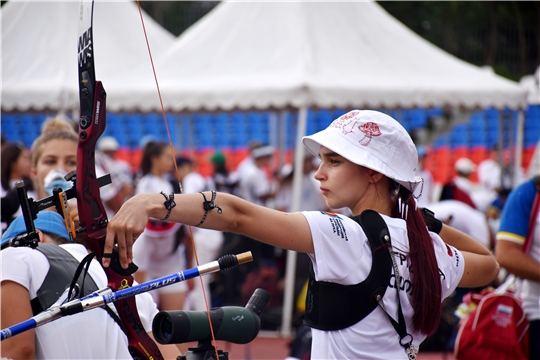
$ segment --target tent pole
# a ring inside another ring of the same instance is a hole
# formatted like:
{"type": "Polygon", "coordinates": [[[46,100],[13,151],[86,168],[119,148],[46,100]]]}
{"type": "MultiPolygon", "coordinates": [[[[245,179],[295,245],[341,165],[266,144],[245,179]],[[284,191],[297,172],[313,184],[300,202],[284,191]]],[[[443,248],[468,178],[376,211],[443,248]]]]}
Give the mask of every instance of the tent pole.
{"type": "MultiPolygon", "coordinates": [[[[307,126],[308,108],[304,106],[299,109],[297,130],[297,134],[294,157],[294,166],[292,200],[291,212],[296,212],[300,210],[300,206],[302,190],[303,167],[305,150],[301,141],[306,132],[307,126]]],[[[297,252],[289,250],[287,253],[284,301],[282,317],[281,334],[284,338],[292,335],[292,323],[293,303],[296,267],[297,252]]]]}
{"type": "Polygon", "coordinates": [[[501,168],[500,178],[499,180],[502,187],[504,184],[504,171],[502,171],[504,168],[503,151],[504,153],[504,114],[503,110],[499,110],[499,122],[498,145],[498,161],[501,168]]]}
{"type": "Polygon", "coordinates": [[[279,145],[280,151],[279,165],[279,169],[280,171],[285,163],[286,142],[285,144],[285,141],[286,132],[285,125],[285,118],[286,114],[285,110],[279,111],[278,130],[279,145]]]}
{"type": "Polygon", "coordinates": [[[515,148],[514,165],[513,174],[512,189],[516,187],[522,179],[521,180],[521,175],[522,171],[521,170],[522,157],[524,134],[524,110],[520,107],[518,111],[518,116],[516,130],[516,141],[515,148]]]}

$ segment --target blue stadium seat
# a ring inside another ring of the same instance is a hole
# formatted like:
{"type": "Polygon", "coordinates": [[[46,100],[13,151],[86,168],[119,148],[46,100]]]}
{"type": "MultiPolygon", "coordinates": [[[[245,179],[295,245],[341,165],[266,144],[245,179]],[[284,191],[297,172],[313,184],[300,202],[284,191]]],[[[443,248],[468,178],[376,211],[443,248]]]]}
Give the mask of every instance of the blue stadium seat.
{"type": "Polygon", "coordinates": [[[488,145],[488,134],[487,130],[479,127],[475,128],[474,129],[473,124],[469,124],[469,143],[470,147],[481,146],[487,147],[488,145]]]}
{"type": "Polygon", "coordinates": [[[318,121],[319,125],[318,131],[322,130],[329,126],[332,122],[334,120],[332,112],[328,110],[322,109],[317,112],[318,121]]]}
{"type": "Polygon", "coordinates": [[[120,147],[128,147],[128,140],[125,131],[124,132],[122,128],[117,128],[119,129],[113,129],[112,135],[118,142],[120,147]]]}
{"type": "Polygon", "coordinates": [[[487,128],[487,123],[485,117],[485,115],[483,111],[477,111],[472,114],[471,115],[469,119],[470,129],[473,130],[480,130],[485,131],[487,128]]]}
{"type": "Polygon", "coordinates": [[[211,125],[212,130],[210,132],[209,136],[211,136],[212,147],[219,148],[226,147],[230,145],[230,140],[229,123],[228,114],[224,112],[220,112],[222,113],[212,114],[211,125]]]}
{"type": "Polygon", "coordinates": [[[341,109],[337,109],[333,111],[333,118],[336,119],[348,112],[350,110],[341,109]]]}
{"type": "Polygon", "coordinates": [[[485,117],[488,124],[488,127],[498,127],[499,125],[499,120],[501,115],[499,111],[499,110],[496,109],[492,107],[489,108],[484,111],[485,117]]]}
{"type": "Polygon", "coordinates": [[[526,118],[525,117],[524,128],[525,133],[530,132],[528,131],[533,131],[533,132],[540,128],[540,118],[537,119],[530,117],[526,118]]]}
{"type": "Polygon", "coordinates": [[[449,134],[444,134],[446,135],[441,135],[434,141],[433,146],[434,149],[437,149],[441,147],[445,147],[450,146],[451,142],[451,138],[449,134]]]}
{"type": "Polygon", "coordinates": [[[468,131],[467,126],[466,124],[459,124],[455,126],[454,127],[451,132],[451,141],[452,147],[464,146],[468,146],[469,144],[469,135],[468,131]]]}
{"type": "Polygon", "coordinates": [[[16,128],[10,129],[6,129],[2,128],[2,133],[9,142],[22,142],[21,136],[16,128]]]}
{"type": "Polygon", "coordinates": [[[284,138],[285,149],[287,150],[294,149],[296,144],[297,123],[298,113],[296,112],[288,112],[288,111],[284,113],[285,140],[284,138]]]}
{"type": "Polygon", "coordinates": [[[179,133],[179,140],[178,138],[179,144],[177,144],[183,148],[187,148],[191,147],[191,143],[192,139],[191,134],[191,117],[188,115],[181,115],[178,119],[178,128],[177,132],[179,133]]]}
{"type": "Polygon", "coordinates": [[[317,132],[320,130],[318,114],[317,112],[310,110],[309,109],[308,114],[306,128],[306,134],[312,134],[317,132]]]}
{"type": "Polygon", "coordinates": [[[2,133],[11,132],[16,130],[18,125],[18,118],[17,114],[13,114],[3,113],[1,115],[1,127],[2,133]]]}
{"type": "Polygon", "coordinates": [[[434,107],[436,108],[427,109],[426,111],[428,118],[440,116],[444,115],[444,110],[440,107],[434,107]]]}
{"type": "Polygon", "coordinates": [[[428,119],[426,111],[422,108],[416,108],[418,109],[409,110],[408,112],[408,116],[410,120],[410,127],[412,131],[412,129],[425,128],[427,125],[427,119],[428,119]]]}
{"type": "Polygon", "coordinates": [[[52,115],[45,113],[37,113],[35,116],[35,125],[39,130],[41,134],[41,129],[43,124],[48,117],[52,116],[52,115]]]}
{"type": "Polygon", "coordinates": [[[528,119],[535,120],[539,122],[540,122],[540,105],[530,105],[526,108],[525,112],[525,116],[526,120],[528,119]]]}
{"type": "MultiPolygon", "coordinates": [[[[179,125],[180,119],[174,114],[170,113],[166,113],[166,115],[167,123],[171,138],[172,143],[176,146],[180,145],[179,144],[179,125]]],[[[169,141],[168,136],[167,134],[167,142],[169,141]]]]}

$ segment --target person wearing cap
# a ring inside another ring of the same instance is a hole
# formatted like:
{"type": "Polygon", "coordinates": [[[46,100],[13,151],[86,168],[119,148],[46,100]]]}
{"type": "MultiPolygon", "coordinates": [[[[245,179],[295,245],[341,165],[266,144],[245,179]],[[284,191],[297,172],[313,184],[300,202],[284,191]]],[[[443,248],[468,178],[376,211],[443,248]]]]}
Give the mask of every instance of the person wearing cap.
{"type": "Polygon", "coordinates": [[[242,178],[245,173],[245,171],[251,167],[253,165],[254,161],[252,154],[253,150],[257,148],[262,146],[263,144],[258,141],[250,141],[248,145],[249,150],[249,154],[237,165],[236,172],[238,173],[240,178],[242,178]]]}
{"type": "Polygon", "coordinates": [[[216,151],[210,158],[213,168],[214,172],[212,176],[208,179],[209,187],[218,191],[232,194],[236,194],[238,186],[240,179],[238,171],[230,172],[227,168],[226,157],[222,152],[216,151]]]}
{"type": "Polygon", "coordinates": [[[464,191],[470,194],[474,191],[474,186],[469,177],[476,171],[476,165],[471,159],[464,157],[461,158],[457,159],[454,165],[455,170],[458,176],[454,178],[455,184],[464,191]]]}
{"type": "MultiPolygon", "coordinates": [[[[252,164],[244,168],[238,187],[238,196],[254,204],[262,206],[269,206],[274,199],[277,193],[274,184],[270,181],[267,170],[271,164],[272,158],[275,150],[273,146],[267,145],[261,145],[252,149],[250,155],[253,160],[252,164]]],[[[245,249],[249,249],[253,252],[254,261],[238,269],[243,273],[238,280],[242,282],[250,271],[268,265],[274,266],[276,262],[275,250],[273,246],[253,240],[248,236],[241,236],[241,244],[245,249]]]]}
{"type": "Polygon", "coordinates": [[[463,202],[473,208],[477,210],[477,205],[473,199],[474,184],[468,179],[476,169],[476,165],[469,158],[460,158],[455,162],[454,167],[457,175],[448,181],[442,188],[439,199],[440,201],[447,200],[455,200],[463,202]]]}
{"type": "MultiPolygon", "coordinates": [[[[30,318],[43,309],[43,305],[55,301],[59,294],[69,285],[74,274],[68,270],[67,263],[77,264],[88,254],[85,247],[80,244],[69,242],[69,236],[62,217],[58,213],[51,211],[41,211],[34,223],[41,241],[36,249],[28,247],[9,247],[1,251],[2,260],[1,269],[1,325],[3,329],[30,318]],[[52,299],[46,296],[52,292],[52,299]]],[[[64,317],[23,333],[2,342],[2,356],[15,359],[130,359],[126,336],[113,318],[114,312],[109,313],[113,308],[108,312],[101,308],[68,317],[64,317]]],[[[151,336],[153,318],[157,313],[156,306],[148,292],[136,296],[137,308],[144,327],[151,336]]],[[[101,265],[94,258],[90,265],[85,285],[88,293],[89,277],[98,289],[107,287],[107,277],[101,265]]],[[[3,248],[13,238],[27,232],[23,217],[18,217],[11,224],[1,238],[3,248]]],[[[180,355],[176,347],[159,345],[164,354],[171,356],[180,355]]]]}
{"type": "Polygon", "coordinates": [[[133,174],[130,166],[127,162],[120,160],[114,158],[119,148],[119,144],[115,138],[110,136],[104,136],[99,139],[96,145],[95,157],[96,169],[96,174],[98,177],[106,174],[110,174],[112,180],[111,184],[109,184],[100,188],[100,195],[107,213],[108,218],[111,218],[120,207],[127,197],[131,196],[134,190],[133,179],[133,174]]]}
{"type": "Polygon", "coordinates": [[[263,145],[253,149],[251,152],[251,156],[253,159],[253,163],[247,168],[243,170],[239,185],[239,196],[249,201],[259,205],[265,205],[266,201],[274,197],[275,193],[272,188],[267,176],[266,169],[270,164],[274,153],[274,147],[267,145],[263,145]]]}
{"type": "MultiPolygon", "coordinates": [[[[313,341],[311,355],[312,359],[361,359],[370,358],[393,359],[408,359],[408,355],[400,343],[400,337],[390,318],[405,325],[399,327],[409,334],[402,341],[413,353],[425,338],[436,330],[440,317],[442,300],[453,292],[456,287],[473,287],[485,285],[497,277],[499,267],[491,253],[474,239],[428,216],[429,230],[412,194],[421,179],[416,177],[417,157],[416,149],[408,133],[396,120],[381,112],[366,110],[354,110],[333,121],[329,127],[302,140],[308,151],[322,160],[315,176],[330,208],[348,207],[355,217],[367,210],[372,210],[380,214],[388,228],[396,261],[392,268],[399,272],[393,274],[383,297],[378,299],[385,307],[377,306],[357,322],[350,325],[324,330],[322,326],[312,328],[313,341]]],[[[314,267],[310,284],[320,289],[325,283],[329,283],[320,295],[326,298],[328,287],[341,291],[345,286],[358,284],[366,280],[372,266],[372,255],[366,233],[354,219],[340,215],[318,211],[287,213],[263,207],[231,195],[207,191],[202,194],[176,195],[174,208],[167,209],[160,194],[140,194],[127,201],[108,225],[105,252],[110,252],[115,241],[129,247],[119,255],[124,259],[130,259],[129,244],[133,234],[143,229],[149,217],[164,218],[190,225],[225,231],[234,231],[271,245],[308,254],[314,267]]],[[[307,295],[306,314],[322,314],[329,320],[334,314],[345,315],[356,309],[356,305],[312,308],[317,297],[307,295]]],[[[362,308],[371,299],[368,295],[353,303],[362,308]]]]}

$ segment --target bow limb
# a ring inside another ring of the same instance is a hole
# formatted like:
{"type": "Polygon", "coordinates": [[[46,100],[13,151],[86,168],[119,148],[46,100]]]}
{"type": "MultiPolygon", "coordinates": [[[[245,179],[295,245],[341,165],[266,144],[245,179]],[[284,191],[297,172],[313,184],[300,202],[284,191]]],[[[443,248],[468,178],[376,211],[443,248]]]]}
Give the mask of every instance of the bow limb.
{"type": "MultiPolygon", "coordinates": [[[[106,122],[106,93],[101,82],[95,80],[93,48],[92,16],[93,10],[93,0],[82,0],[80,7],[80,22],[78,44],[79,91],[80,105],[79,136],[77,151],[76,179],[75,183],[77,204],[80,224],[79,234],[96,255],[98,261],[102,261],[104,254],[104,245],[108,220],[100,195],[95,166],[95,150],[96,142],[105,130],[106,122]]],[[[135,298],[131,297],[114,302],[122,323],[123,329],[127,336],[129,349],[133,357],[137,359],[163,359],[155,342],[149,337],[141,323],[137,310],[135,298]]],[[[105,268],[108,284],[114,291],[129,287],[133,284],[133,273],[138,269],[134,264],[130,264],[124,269],[121,265],[117,250],[112,252],[110,266],[105,268]]]]}
{"type": "MultiPolygon", "coordinates": [[[[179,171],[175,160],[176,158],[171,136],[167,121],[166,112],[164,107],[162,98],[156,73],[152,55],[146,30],[143,16],[139,0],[137,1],[141,22],[145,36],[146,43],[153,72],[163,117],[165,124],[166,130],[175,168],[175,172],[180,189],[180,193],[183,193],[179,171]]],[[[216,340],[214,331],[210,317],[210,314],[208,300],[202,278],[199,279],[205,301],[210,329],[215,351],[216,359],[219,359],[218,351],[216,345],[216,340]]],[[[191,227],[189,225],[190,241],[197,267],[200,265],[197,253],[196,245],[194,241],[193,232],[191,227]]]]}

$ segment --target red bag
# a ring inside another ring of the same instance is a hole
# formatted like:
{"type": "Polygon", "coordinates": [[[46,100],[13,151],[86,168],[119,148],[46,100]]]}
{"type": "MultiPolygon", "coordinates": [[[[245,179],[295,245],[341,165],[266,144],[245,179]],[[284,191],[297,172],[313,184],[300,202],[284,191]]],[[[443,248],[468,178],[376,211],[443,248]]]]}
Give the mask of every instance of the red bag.
{"type": "MultiPolygon", "coordinates": [[[[454,350],[456,359],[472,359],[476,360],[485,359],[495,360],[500,359],[527,360],[529,356],[529,339],[528,332],[529,324],[524,313],[519,300],[511,289],[515,281],[514,275],[510,275],[505,282],[495,290],[484,290],[480,294],[470,293],[464,297],[464,303],[459,306],[456,314],[459,318],[466,314],[460,323],[454,350]]],[[[533,179],[537,191],[531,211],[527,235],[523,247],[524,253],[529,253],[536,221],[540,208],[540,175],[533,179]]]]}
{"type": "Polygon", "coordinates": [[[469,293],[464,298],[464,303],[470,307],[477,307],[462,319],[459,327],[454,350],[456,359],[478,359],[502,360],[510,359],[517,360],[527,360],[529,356],[529,341],[528,330],[529,324],[523,311],[520,301],[511,290],[507,290],[503,292],[498,290],[484,290],[480,293],[469,293]]]}

